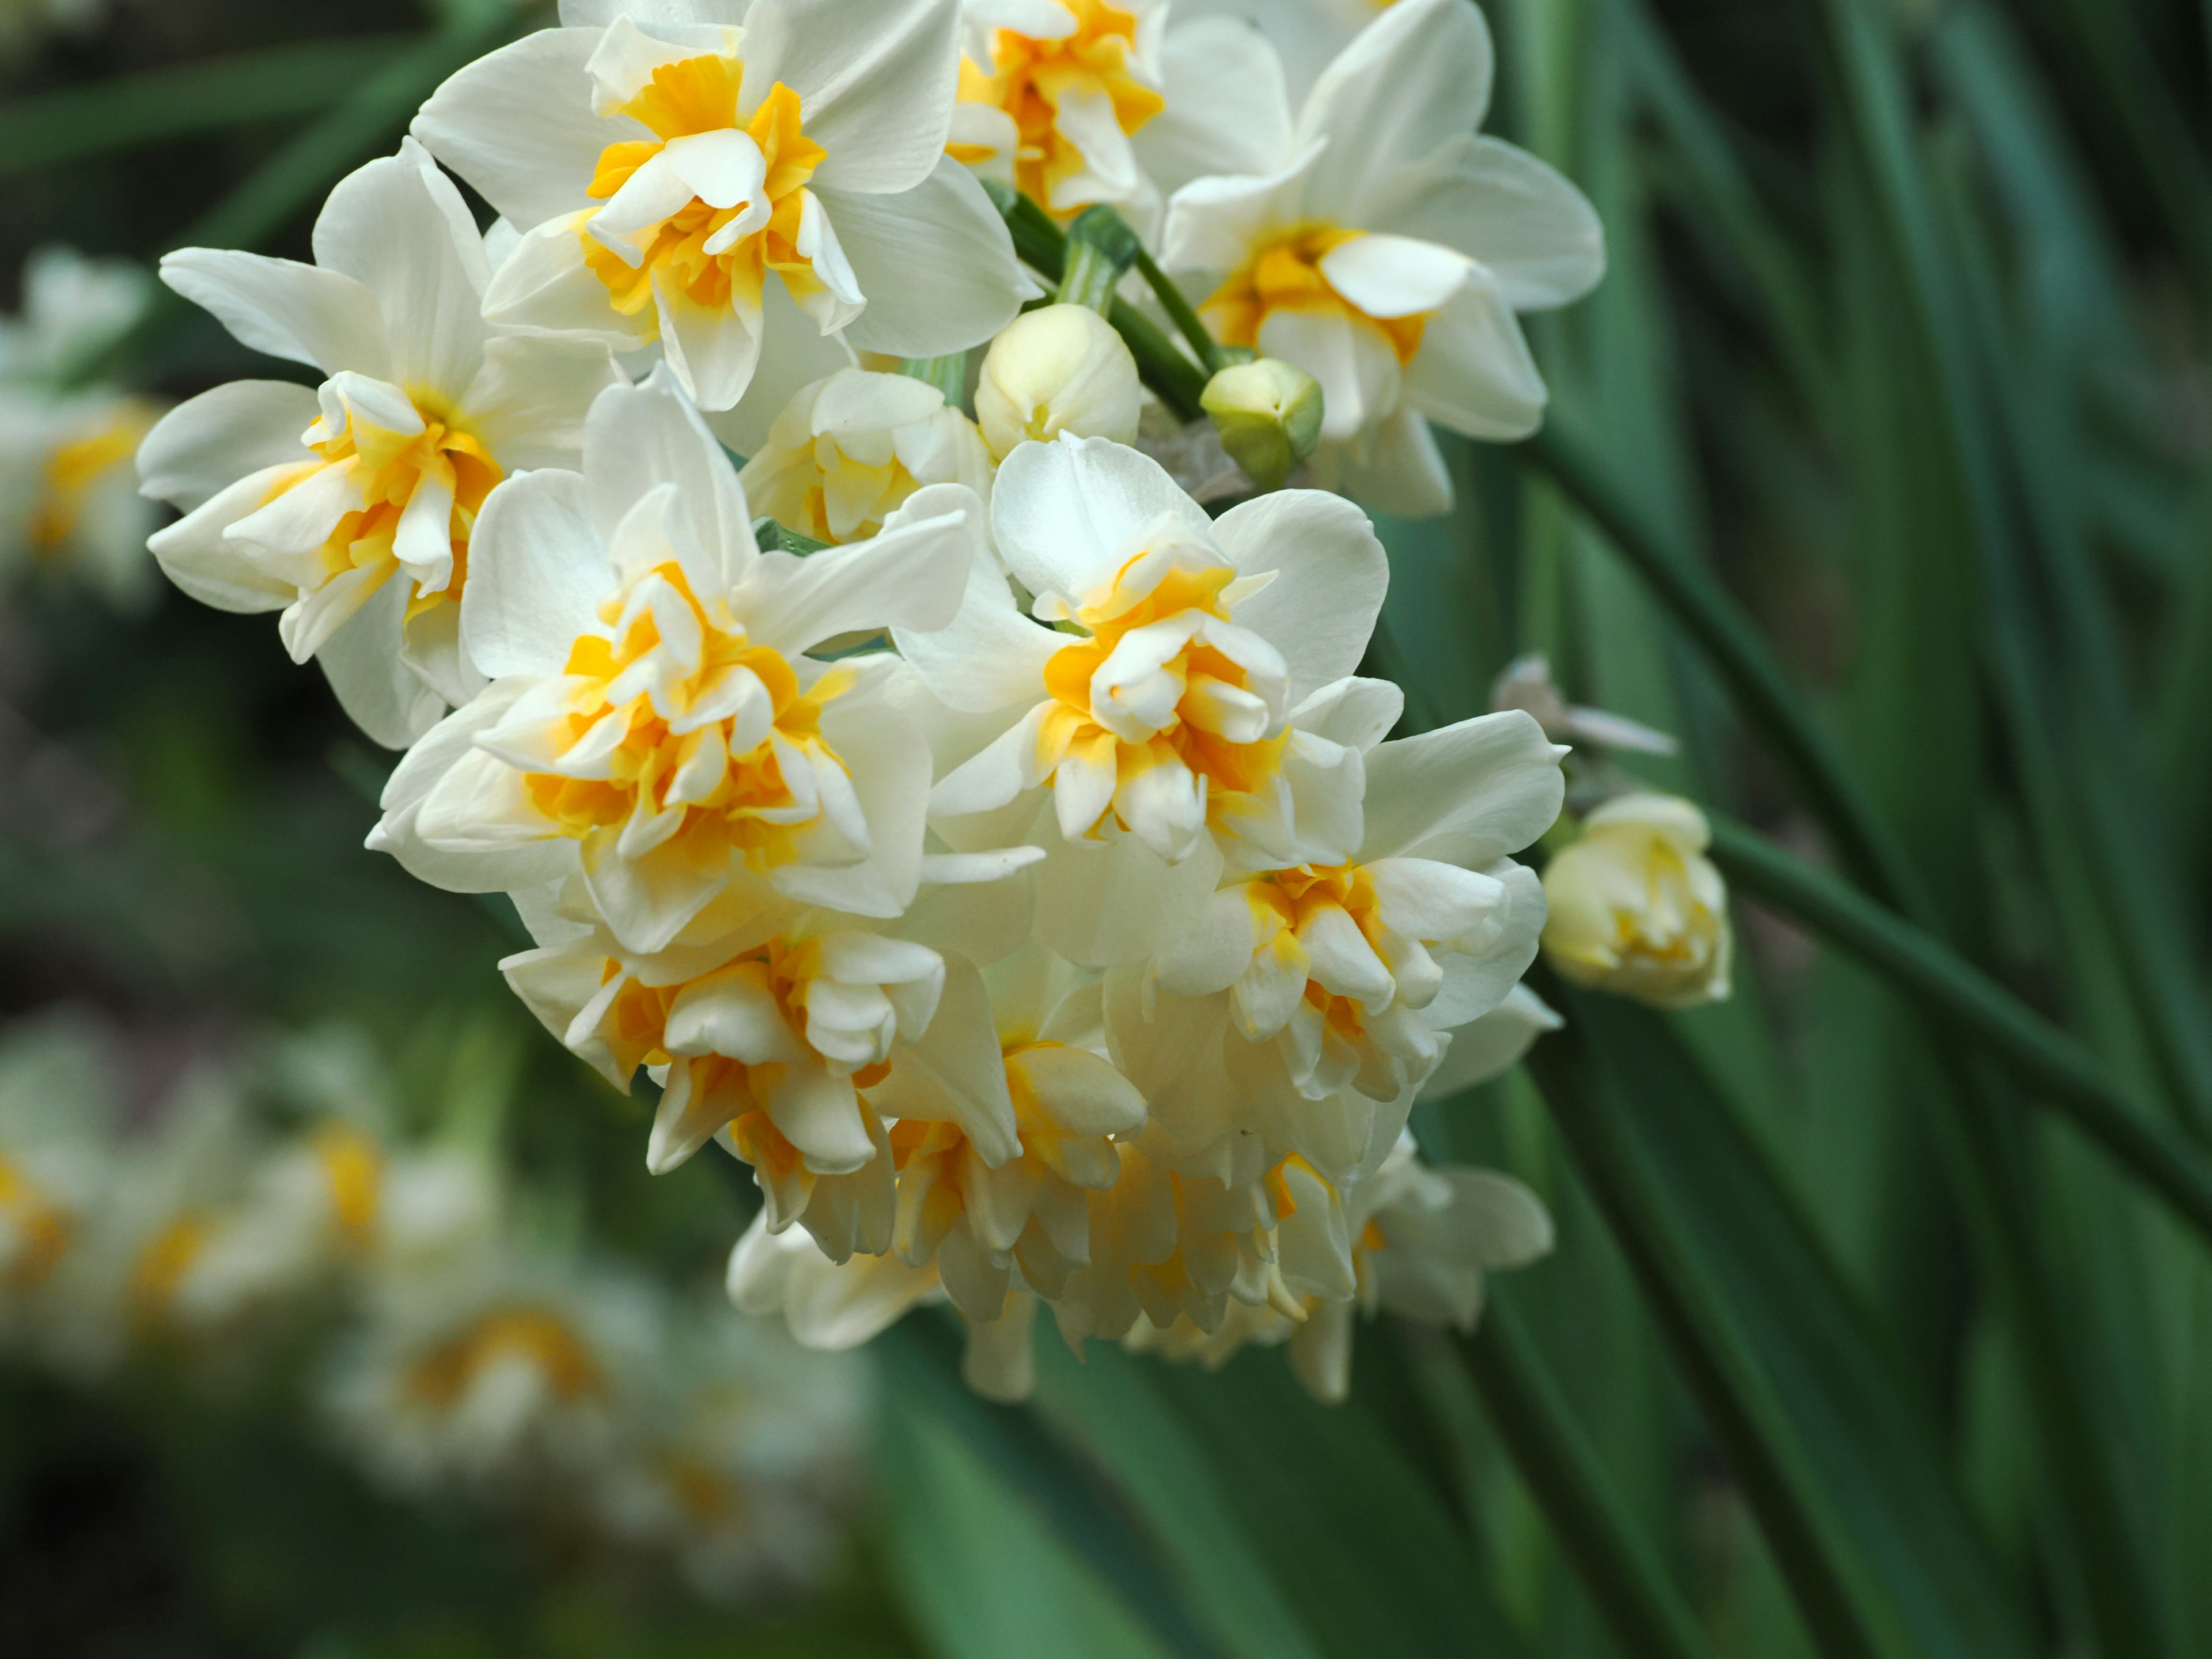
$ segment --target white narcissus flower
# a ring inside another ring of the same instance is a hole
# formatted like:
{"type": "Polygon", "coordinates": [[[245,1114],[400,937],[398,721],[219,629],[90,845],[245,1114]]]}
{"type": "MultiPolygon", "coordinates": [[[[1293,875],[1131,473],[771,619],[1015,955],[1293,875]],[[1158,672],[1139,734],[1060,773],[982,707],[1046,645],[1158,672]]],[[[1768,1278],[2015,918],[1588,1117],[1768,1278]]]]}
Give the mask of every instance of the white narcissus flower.
{"type": "MultiPolygon", "coordinates": [[[[1149,1101],[1157,1124],[1193,1151],[1248,1122],[1334,1176],[1365,1161],[1379,1125],[1386,1151],[1414,1096],[1440,1064],[1450,1032],[1498,1010],[1534,958],[1547,912],[1537,876],[1510,857],[1540,837],[1557,817],[1564,793],[1559,750],[1529,716],[1513,710],[1365,750],[1364,836],[1352,857],[1335,864],[1232,872],[1182,938],[1145,965],[1109,975],[1107,1006],[1117,1055],[1149,1101]]],[[[1320,724],[1358,747],[1394,722],[1398,698],[1391,692],[1342,700],[1320,724]]]]}
{"type": "Polygon", "coordinates": [[[1359,842],[1360,753],[1304,726],[1301,710],[1340,694],[1367,644],[1387,582],[1387,561],[1363,514],[1348,501],[1309,491],[1276,492],[1211,520],[1155,461],[1105,440],[1063,438],[1017,448],[994,487],[993,541],[1015,578],[1036,598],[1027,621],[997,567],[977,560],[957,619],[938,633],[896,632],[898,645],[939,702],[998,733],[935,783],[932,819],[956,846],[988,844],[1012,816],[1012,838],[1024,839],[1049,788],[1048,855],[1038,878],[1041,936],[1063,957],[1098,966],[1158,950],[1186,921],[1182,908],[1212,892],[1222,855],[1214,832],[1247,863],[1343,860],[1359,842]]]}
{"type": "Polygon", "coordinates": [[[884,520],[919,488],[933,483],[962,483],[988,501],[994,465],[976,427],[935,387],[909,376],[847,368],[800,389],[776,418],[764,443],[739,474],[751,509],[811,539],[835,544],[866,539],[881,532],[884,520]]]}
{"type": "Polygon", "coordinates": [[[432,884],[459,890],[520,890],[580,873],[593,908],[628,951],[662,951],[696,923],[695,942],[717,939],[760,909],[818,905],[868,917],[897,917],[914,899],[921,877],[931,756],[905,710],[905,665],[885,653],[824,663],[804,654],[822,641],[859,630],[940,625],[957,611],[981,505],[964,487],[934,485],[915,493],[876,538],[803,559],[758,550],[735,469],[663,368],[642,386],[611,388],[592,410],[580,474],[547,470],[509,481],[480,523],[462,615],[462,636],[491,685],[419,742],[392,775],[372,842],[432,884]]]}
{"type": "Polygon", "coordinates": [[[1165,0],[967,0],[968,53],[963,63],[949,153],[983,175],[1006,182],[1064,218],[1094,202],[1117,205],[1146,234],[1156,227],[1164,196],[1194,177],[1269,167],[1287,141],[1289,120],[1279,64],[1258,33],[1244,21],[1217,17],[1185,27],[1165,0]]]}
{"type": "Polygon", "coordinates": [[[1025,313],[1002,331],[985,355],[975,392],[976,422],[993,456],[1001,460],[1023,441],[1050,440],[1063,431],[1078,437],[1103,437],[1124,444],[1135,442],[1142,410],[1139,375],[1133,356],[1117,331],[1097,311],[1081,305],[1054,304],[1025,313]]]}
{"type": "Polygon", "coordinates": [[[1729,995],[1732,940],[1725,882],[1705,854],[1711,829],[1697,806],[1679,798],[1638,793],[1613,799],[1585,817],[1581,837],[1553,856],[1544,874],[1544,887],[1552,911],[1541,940],[1548,961],[1569,980],[1669,1009],[1725,1000],[1729,995]]]}
{"type": "Polygon", "coordinates": [[[1431,1168],[1419,1160],[1410,1135],[1405,1135],[1378,1172],[1353,1192],[1347,1213],[1358,1287],[1356,1298],[1307,1301],[1304,1319],[1289,1338],[1291,1370],[1318,1400],[1339,1403],[1349,1395],[1352,1312],[1373,1315],[1378,1308],[1419,1322],[1471,1332],[1481,1314],[1486,1273],[1526,1267],[1549,1254],[1553,1247],[1553,1224],[1541,1200],[1522,1182],[1498,1171],[1463,1167],[1431,1168]]]}
{"type": "Polygon", "coordinates": [[[704,410],[728,410],[745,393],[763,353],[771,287],[789,295],[818,337],[842,331],[850,348],[905,357],[941,356],[980,343],[1014,315],[1026,291],[1005,226],[975,179],[944,155],[958,74],[958,0],[568,0],[562,27],[528,35],[457,72],[425,104],[412,131],[525,234],[486,299],[490,317],[541,332],[589,334],[626,349],[658,342],[682,384],[704,410]]]}
{"type": "Polygon", "coordinates": [[[1052,1297],[1089,1258],[1088,1194],[1112,1188],[1121,1171],[1114,1141],[1138,1133],[1146,1120],[1143,1098],[1103,1054],[1095,976],[1080,975],[1033,945],[996,965],[986,977],[1002,1066],[998,1085],[1018,1137],[1012,1152],[973,1135],[955,1089],[963,1067],[927,1039],[907,1064],[895,1057],[884,1079],[870,1091],[871,1103],[892,1122],[889,1134],[897,1172],[895,1252],[912,1267],[935,1263],[942,1286],[972,1325],[994,1326],[1006,1313],[1009,1292],[1023,1285],[1052,1297]]]}
{"type": "Polygon", "coordinates": [[[295,662],[318,658],[347,711],[374,740],[401,748],[484,683],[461,646],[459,619],[477,517],[502,476],[518,468],[575,465],[585,415],[596,394],[620,377],[604,345],[501,337],[480,316],[492,268],[465,203],[420,147],[407,140],[398,155],[369,163],[336,186],[315,225],[315,265],[242,252],[187,248],[164,258],[163,280],[212,313],[249,348],[312,366],[326,377],[319,392],[275,380],[233,382],[187,402],[155,427],[138,452],[143,490],[185,514],[149,543],[167,574],[193,598],[231,611],[282,610],[281,636],[295,662]]]}
{"type": "Polygon", "coordinates": [[[1604,270],[1602,228],[1589,202],[1563,177],[1524,150],[1474,132],[1486,104],[1493,64],[1482,14],[1464,0],[1398,0],[1339,56],[1310,91],[1296,120],[1292,149],[1264,174],[1207,177],[1184,186],[1169,204],[1162,264],[1211,291],[1200,308],[1218,338],[1297,363],[1320,381],[1327,400],[1317,476],[1381,509],[1413,517],[1449,510],[1450,483],[1425,420],[1478,439],[1510,441],[1537,428],[1547,395],[1515,314],[1565,305],[1590,289],[1604,270]]]}
{"type": "Polygon", "coordinates": [[[1003,1164],[1020,1150],[988,998],[977,970],[964,958],[853,925],[851,920],[814,912],[767,938],[717,950],[682,949],[657,957],[630,956],[602,928],[580,930],[501,964],[514,990],[563,1043],[625,1091],[643,1066],[662,1090],[647,1156],[654,1174],[675,1169],[713,1138],[754,1169],[775,1231],[804,1221],[832,1257],[890,1248],[893,1156],[872,1090],[908,1062],[927,1073],[932,1086],[899,1106],[908,1115],[945,1116],[990,1164],[1003,1164]]]}

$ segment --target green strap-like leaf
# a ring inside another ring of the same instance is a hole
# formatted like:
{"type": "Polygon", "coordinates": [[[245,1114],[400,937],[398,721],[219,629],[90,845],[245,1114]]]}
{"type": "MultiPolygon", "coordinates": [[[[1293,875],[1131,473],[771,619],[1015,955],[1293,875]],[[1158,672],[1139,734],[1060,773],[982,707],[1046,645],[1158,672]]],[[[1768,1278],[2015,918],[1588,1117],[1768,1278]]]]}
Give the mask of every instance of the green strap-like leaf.
{"type": "Polygon", "coordinates": [[[1784,1188],[1660,1018],[1638,1007],[1547,985],[1568,1018],[1567,1030],[1540,1042],[1528,1062],[1559,1125],[1615,1232],[1729,1462],[1759,1519],[1817,1643],[1830,1659],[1998,1659],[2040,1650],[1997,1577],[1948,1475],[1949,1462],[1919,1400],[1784,1188]]]}
{"type": "Polygon", "coordinates": [[[1507,1452],[1543,1510],[1563,1554],[1573,1564],[1625,1651],[1645,1659],[1712,1659],[1713,1650],[1628,1514],[1516,1315],[1494,1286],[1477,1331],[1463,1345],[1472,1374],[1507,1452]]]}

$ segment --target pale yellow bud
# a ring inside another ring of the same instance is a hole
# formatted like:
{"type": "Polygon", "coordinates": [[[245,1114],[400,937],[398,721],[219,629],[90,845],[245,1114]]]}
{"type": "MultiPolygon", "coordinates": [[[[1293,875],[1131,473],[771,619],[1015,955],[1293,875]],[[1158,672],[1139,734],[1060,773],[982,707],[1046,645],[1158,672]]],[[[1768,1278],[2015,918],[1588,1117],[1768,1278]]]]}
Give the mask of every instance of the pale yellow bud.
{"type": "Polygon", "coordinates": [[[1317,381],[1308,373],[1282,360],[1265,357],[1221,369],[1208,382],[1200,402],[1218,431],[1224,448],[1256,483],[1269,490],[1279,486],[1292,470],[1312,453],[1320,436],[1324,410],[1323,395],[1317,381]]]}
{"type": "Polygon", "coordinates": [[[994,456],[1001,460],[1025,440],[1048,440],[1063,432],[1131,444],[1137,434],[1140,410],[1138,372],[1133,358],[1118,333],[1098,313],[1083,306],[1056,303],[1019,316],[994,339],[984,359],[975,396],[976,421],[994,456]]]}
{"type": "Polygon", "coordinates": [[[1638,793],[1618,798],[1588,815],[1582,836],[1553,858],[1543,878],[1550,915],[1541,939],[1546,956],[1558,971],[1573,981],[1670,1009],[1725,999],[1729,994],[1732,947],[1724,882],[1705,853],[1711,839],[1707,823],[1694,805],[1673,797],[1638,793]]]}

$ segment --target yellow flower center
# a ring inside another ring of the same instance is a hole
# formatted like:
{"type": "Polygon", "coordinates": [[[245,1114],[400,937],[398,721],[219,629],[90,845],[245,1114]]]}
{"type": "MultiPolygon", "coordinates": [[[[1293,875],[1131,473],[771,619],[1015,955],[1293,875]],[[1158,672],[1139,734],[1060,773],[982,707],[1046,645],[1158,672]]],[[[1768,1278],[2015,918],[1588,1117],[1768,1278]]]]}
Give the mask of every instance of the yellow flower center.
{"type": "Polygon", "coordinates": [[[266,498],[271,501],[333,466],[352,471],[365,505],[343,515],[319,552],[320,586],[355,570],[380,570],[373,586],[379,586],[398,568],[395,544],[404,514],[426,482],[452,494],[447,527],[453,561],[450,578],[436,591],[425,591],[418,580],[406,611],[410,620],[441,604],[458,603],[465,583],[473,523],[504,471],[476,437],[457,423],[437,399],[420,391],[409,395],[423,423],[420,432],[408,433],[380,427],[349,410],[344,430],[308,446],[321,459],[303,465],[277,483],[266,498]]]}
{"type": "Polygon", "coordinates": [[[17,1249],[0,1275],[0,1289],[20,1294],[35,1288],[52,1273],[68,1247],[75,1231],[70,1217],[10,1164],[0,1158],[0,1217],[15,1235],[17,1249]]]}
{"type": "MultiPolygon", "coordinates": [[[[1045,665],[1044,684],[1054,702],[1038,727],[1039,776],[1047,782],[1061,762],[1073,756],[1114,762],[1118,787],[1164,763],[1177,761],[1208,783],[1208,822],[1218,823],[1231,798],[1251,795],[1276,771],[1291,738],[1288,731],[1248,744],[1230,741],[1195,718],[1212,684],[1245,690],[1249,678],[1245,669],[1220,650],[1194,637],[1164,667],[1183,687],[1171,722],[1145,742],[1126,742],[1094,717],[1093,678],[1126,636],[1141,628],[1194,610],[1225,622],[1230,613],[1222,596],[1237,573],[1224,566],[1195,570],[1172,566],[1151,592],[1130,604],[1122,592],[1121,577],[1142,554],[1125,564],[1105,599],[1078,607],[1073,618],[1090,635],[1058,650],[1045,665]]],[[[1113,809],[1109,807],[1085,833],[1093,832],[1113,809]]]]}
{"type": "Polygon", "coordinates": [[[775,269],[797,299],[822,289],[799,245],[808,181],[828,153],[802,133],[799,95],[781,82],[775,83],[748,123],[737,117],[744,65],[732,55],[708,54],[660,66],[645,88],[617,111],[647,126],[654,138],[616,143],[604,149],[586,193],[607,201],[673,140],[732,129],[748,134],[765,161],[764,203],[749,201],[719,209],[697,196],[653,227],[635,266],[601,242],[586,224],[580,229],[586,264],[606,287],[617,313],[646,319],[658,337],[653,283],[659,276],[702,308],[757,310],[766,271],[775,269]],[[759,218],[765,205],[765,222],[710,252],[707,245],[743,215],[759,218]]]}
{"type": "Polygon", "coordinates": [[[621,595],[604,602],[600,611],[610,635],[586,634],[573,647],[565,671],[572,689],[562,748],[573,746],[605,721],[618,722],[623,733],[606,760],[605,777],[581,779],[547,772],[524,774],[533,804],[565,834],[578,838],[629,822],[642,803],[654,817],[681,805],[685,817],[665,845],[709,868],[735,852],[758,872],[797,860],[799,836],[820,812],[811,789],[803,801],[785,774],[775,739],[843,766],[820,736],[823,708],[853,684],[851,673],[832,670],[804,691],[792,664],[775,648],[750,643],[744,628],[701,604],[679,567],[670,562],[651,572],[676,590],[689,610],[700,641],[696,663],[678,687],[660,689],[661,701],[696,701],[730,672],[744,670],[757,678],[774,704],[771,732],[742,752],[730,752],[735,715],[677,732],[656,709],[653,693],[617,684],[634,665],[664,645],[659,623],[651,608],[640,605],[624,623],[621,595]]]}
{"type": "MultiPolygon", "coordinates": [[[[1275,927],[1272,939],[1261,949],[1286,951],[1297,949],[1296,933],[1323,908],[1342,909],[1379,957],[1382,951],[1382,927],[1372,882],[1363,866],[1350,864],[1337,866],[1300,866],[1273,872],[1246,886],[1247,901],[1264,924],[1275,927]]],[[[1318,979],[1307,979],[1304,1000],[1320,1011],[1329,1027],[1348,1039],[1357,1039],[1364,1031],[1364,1010],[1358,1000],[1330,993],[1318,979]]]]}
{"type": "MultiPolygon", "coordinates": [[[[1012,117],[1018,135],[1016,169],[1018,188],[1038,202],[1051,207],[1055,186],[1086,168],[1085,158],[1059,128],[1059,106],[1070,95],[1107,98],[1122,132],[1133,135],[1165,107],[1162,94],[1137,78],[1130,68],[1138,21],[1134,15],[1102,0],[1062,0],[1078,21],[1072,34],[1041,39],[1000,28],[993,36],[990,70],[963,58],[957,95],[962,101],[994,106],[1012,117]]],[[[978,145],[954,144],[949,153],[966,165],[988,159],[978,145]]]]}
{"type": "Polygon", "coordinates": [[[1260,334],[1268,317],[1277,311],[1335,313],[1382,334],[1401,364],[1409,363],[1420,346],[1429,313],[1395,318],[1373,318],[1340,294],[1328,280],[1321,263],[1332,252],[1366,233],[1322,224],[1296,227],[1279,234],[1261,246],[1243,268],[1228,276],[1201,307],[1202,315],[1222,343],[1258,349],[1260,334]]]}
{"type": "Polygon", "coordinates": [[[493,1312],[459,1335],[436,1347],[410,1367],[404,1389],[410,1399],[434,1410],[450,1409],[483,1372],[503,1359],[520,1358],[538,1370],[556,1401],[571,1404],[596,1397],[603,1392],[602,1376],[584,1340],[562,1318],[541,1308],[519,1307],[493,1312]]]}
{"type": "Polygon", "coordinates": [[[96,431],[58,447],[45,460],[40,495],[31,522],[30,544],[35,553],[58,555],[76,538],[90,492],[103,479],[131,460],[152,422],[152,410],[135,401],[120,405],[96,431]]]}

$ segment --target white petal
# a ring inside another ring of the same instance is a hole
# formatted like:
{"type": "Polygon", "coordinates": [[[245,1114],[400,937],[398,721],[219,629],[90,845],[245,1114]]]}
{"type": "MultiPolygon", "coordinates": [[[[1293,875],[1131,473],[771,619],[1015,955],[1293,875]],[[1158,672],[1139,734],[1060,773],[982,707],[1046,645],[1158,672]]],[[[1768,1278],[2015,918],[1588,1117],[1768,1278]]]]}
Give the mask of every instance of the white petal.
{"type": "Polygon", "coordinates": [[[816,186],[878,194],[911,189],[938,165],[947,138],[957,76],[959,9],[957,0],[755,0],[744,16],[746,75],[739,109],[748,118],[779,80],[800,95],[805,132],[828,152],[815,176],[816,186]]]}
{"type": "Polygon", "coordinates": [[[1067,643],[1066,636],[1023,617],[985,535],[972,538],[969,570],[960,608],[946,627],[926,633],[895,627],[892,636],[902,655],[911,663],[936,697],[952,708],[975,714],[1036,702],[1042,696],[1044,665],[1067,643]]]}
{"type": "Polygon", "coordinates": [[[462,635],[472,661],[489,677],[561,673],[577,637],[597,623],[597,605],[613,583],[604,544],[585,513],[585,481],[575,473],[549,471],[518,475],[493,491],[478,519],[471,548],[471,572],[461,599],[462,635]]]}
{"type": "Polygon", "coordinates": [[[462,398],[467,425],[507,472],[544,467],[579,468],[586,415],[598,394],[623,381],[606,345],[590,339],[499,337],[486,343],[483,368],[462,398]]]}
{"type": "Polygon", "coordinates": [[[297,469],[288,463],[249,474],[211,497],[179,521],[163,528],[149,539],[149,549],[170,580],[191,598],[221,610],[246,613],[282,609],[296,600],[297,586],[266,572],[226,535],[228,526],[260,507],[276,485],[297,469]]]}
{"type": "Polygon", "coordinates": [[[1318,269],[1332,288],[1370,318],[1402,318],[1439,310],[1470,278],[1475,263],[1465,255],[1438,244],[1397,235],[1366,233],[1343,242],[1322,257],[1318,269]]]}
{"type": "Polygon", "coordinates": [[[1243,572],[1278,571],[1278,580],[1233,609],[1234,621],[1267,639],[1283,655],[1291,676],[1291,697],[1296,702],[1355,672],[1368,645],[1387,590],[1389,562],[1364,513],[1354,504],[1318,491],[1281,489],[1233,507],[1217,522],[1216,533],[1231,561],[1243,572]]]}
{"type": "Polygon", "coordinates": [[[1541,1035],[1561,1025],[1560,1018],[1525,986],[1517,986],[1496,1009],[1449,1032],[1449,1044],[1443,1059],[1420,1088],[1422,1099],[1447,1099],[1516,1065],[1541,1035]]]}
{"type": "Polygon", "coordinates": [[[495,270],[484,296],[483,311],[488,322],[522,336],[571,337],[599,341],[616,350],[640,349],[651,343],[653,319],[625,316],[614,309],[607,288],[586,264],[580,238],[586,214],[575,213],[541,222],[523,235],[495,270]]]}
{"type": "Polygon", "coordinates": [[[445,711],[444,702],[400,662],[401,619],[409,597],[405,581],[389,581],[324,642],[316,656],[343,708],[370,739],[391,750],[406,749],[437,724],[445,711]]]}
{"type": "Polygon", "coordinates": [[[1481,10],[1458,0],[1401,0],[1382,13],[1322,74],[1300,112],[1296,135],[1301,143],[1327,137],[1335,141],[1315,178],[1315,200],[1328,204],[1352,204],[1373,198],[1399,168],[1420,161],[1445,143],[1480,125],[1489,99],[1495,58],[1481,10]]]}
{"type": "Polygon", "coordinates": [[[1568,304],[1587,294],[1602,276],[1606,264],[1604,229],[1591,204],[1574,185],[1538,157],[1496,138],[1476,137],[1455,143],[1429,167],[1413,170],[1399,185],[1400,209],[1381,208],[1370,224],[1448,246],[1478,260],[1497,278],[1508,304],[1516,311],[1542,310],[1568,304]]]}
{"type": "Polygon", "coordinates": [[[591,515],[603,534],[611,538],[637,502],[662,485],[673,485],[701,550],[709,556],[713,567],[689,573],[702,592],[724,593],[752,560],[754,546],[748,505],[734,465],[665,365],[635,386],[618,383],[602,393],[592,404],[585,434],[585,470],[591,515]]]}
{"type": "Polygon", "coordinates": [[[601,38],[599,30],[562,28],[536,31],[472,63],[449,77],[426,102],[410,128],[415,137],[489,200],[498,213],[519,226],[531,227],[593,204],[586,193],[603,148],[619,134],[591,113],[588,63],[601,38]]]}
{"type": "Polygon", "coordinates": [[[841,633],[894,625],[923,631],[943,627],[957,614],[973,560],[974,529],[984,514],[981,501],[963,484],[939,484],[916,490],[885,522],[881,533],[867,540],[819,551],[801,560],[783,553],[765,554],[754,566],[738,601],[755,637],[794,654],[841,633]]]}
{"type": "Polygon", "coordinates": [[[1511,710],[1478,718],[1414,738],[1382,744],[1366,755],[1364,860],[1395,856],[1433,856],[1475,868],[1529,845],[1556,821],[1565,788],[1558,762],[1565,751],[1549,742],[1534,720],[1522,711],[1511,710]]]}
{"type": "Polygon", "coordinates": [[[1404,392],[1407,403],[1448,428],[1472,438],[1508,442],[1526,436],[1538,428],[1548,394],[1519,325],[1494,279],[1479,269],[1466,287],[1425,326],[1420,348],[1405,374],[1404,392]]]}
{"type": "Polygon", "coordinates": [[[348,368],[380,377],[388,376],[389,362],[382,318],[374,295],[354,277],[288,260],[237,252],[188,248],[165,254],[161,264],[161,280],[183,297],[209,310],[242,344],[265,354],[314,366],[328,375],[348,368]]]}
{"type": "Polygon", "coordinates": [[[1167,106],[1135,135],[1136,154],[1157,188],[1168,194],[1200,176],[1266,174],[1279,166],[1291,149],[1292,115],[1280,62],[1257,28],[1242,17],[1206,16],[1186,23],[1172,18],[1163,45],[1163,88],[1167,106]]]}
{"type": "Polygon", "coordinates": [[[482,295],[491,273],[473,217],[454,185],[413,140],[403,140],[399,155],[370,162],[339,182],[325,202],[313,234],[317,264],[359,280],[376,299],[390,346],[389,373],[394,380],[455,399],[466,389],[479,368],[488,332],[482,313],[482,295]]]}
{"type": "Polygon", "coordinates": [[[300,436],[318,416],[319,408],[314,392],[288,382],[241,380],[221,386],[170,410],[148,434],[137,454],[141,490],[189,514],[244,477],[275,466],[313,460],[300,436]]]}
{"type": "Polygon", "coordinates": [[[653,283],[666,363],[694,402],[702,410],[726,410],[739,400],[750,381],[760,353],[762,317],[758,310],[738,308],[735,303],[711,307],[700,304],[674,283],[665,266],[655,269],[653,283]]]}
{"type": "Polygon", "coordinates": [[[993,538],[1016,577],[1034,593],[1081,594],[1112,574],[1128,554],[1128,542],[1161,514],[1170,514],[1205,538],[1212,536],[1212,522],[1156,461],[1107,439],[1081,439],[1064,434],[1051,442],[1023,444],[1006,459],[994,485],[992,503],[993,538]]]}
{"type": "Polygon", "coordinates": [[[975,179],[957,163],[944,157],[923,181],[898,196],[861,195],[823,185],[817,188],[868,308],[847,330],[851,344],[858,349],[915,357],[948,355],[984,343],[1014,318],[1029,288],[1019,270],[1006,225],[975,179]]]}

